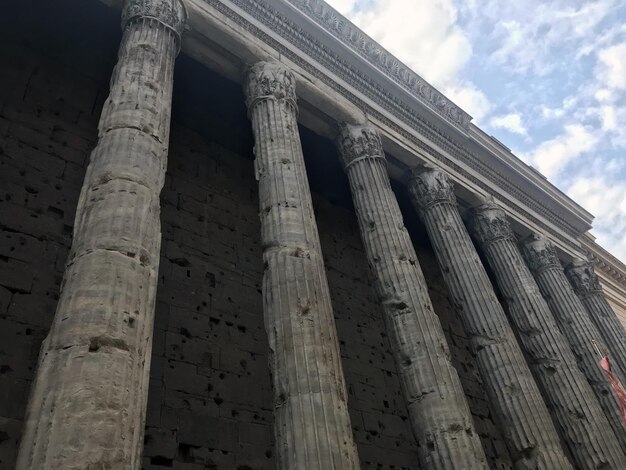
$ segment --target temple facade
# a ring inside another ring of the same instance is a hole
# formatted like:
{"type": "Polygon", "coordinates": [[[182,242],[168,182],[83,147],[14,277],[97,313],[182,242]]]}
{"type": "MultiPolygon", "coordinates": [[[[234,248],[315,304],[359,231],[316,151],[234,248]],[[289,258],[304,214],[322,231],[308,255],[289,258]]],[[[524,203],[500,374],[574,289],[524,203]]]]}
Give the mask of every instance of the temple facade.
{"type": "Polygon", "coordinates": [[[626,266],[593,241],[593,216],[471,122],[470,116],[321,0],[8,0],[3,6],[0,61],[0,470],[158,470],[555,469],[626,469],[626,430],[615,393],[598,363],[607,353],[616,376],[626,382],[626,266]]]}

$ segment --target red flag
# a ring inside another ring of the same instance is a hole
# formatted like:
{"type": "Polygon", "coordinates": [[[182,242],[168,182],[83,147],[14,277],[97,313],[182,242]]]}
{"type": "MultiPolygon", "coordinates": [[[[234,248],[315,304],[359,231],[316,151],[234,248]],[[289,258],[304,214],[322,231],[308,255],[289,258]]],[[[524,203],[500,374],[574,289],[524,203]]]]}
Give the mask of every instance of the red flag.
{"type": "Polygon", "coordinates": [[[600,361],[600,366],[604,371],[611,385],[617,396],[619,402],[620,408],[620,413],[624,424],[626,427],[626,391],[620,382],[611,371],[611,365],[608,356],[604,356],[600,361]]]}

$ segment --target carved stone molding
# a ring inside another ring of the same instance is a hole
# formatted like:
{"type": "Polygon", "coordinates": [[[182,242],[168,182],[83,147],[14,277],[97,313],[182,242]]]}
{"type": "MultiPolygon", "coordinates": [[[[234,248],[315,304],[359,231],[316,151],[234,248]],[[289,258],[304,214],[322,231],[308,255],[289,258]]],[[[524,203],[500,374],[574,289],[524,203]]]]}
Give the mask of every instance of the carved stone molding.
{"type": "Polygon", "coordinates": [[[125,29],[130,23],[140,20],[151,20],[156,21],[172,31],[177,36],[179,44],[184,29],[187,17],[187,13],[184,5],[181,0],[126,0],[124,6],[122,13],[122,29],[125,29]]]}
{"type": "Polygon", "coordinates": [[[556,252],[554,245],[543,235],[535,233],[533,234],[523,241],[522,248],[523,254],[531,271],[538,272],[551,268],[562,269],[562,266],[556,252]]]}
{"type": "Polygon", "coordinates": [[[260,100],[266,99],[283,100],[287,101],[297,112],[296,81],[294,75],[283,65],[277,62],[259,62],[250,67],[247,80],[245,84],[245,91],[247,98],[247,107],[251,108],[260,100]]]}
{"type": "Polygon", "coordinates": [[[510,240],[515,241],[516,239],[512,231],[503,209],[493,202],[489,201],[472,209],[472,215],[469,227],[471,231],[478,239],[482,243],[487,244],[499,240],[510,240]]]}
{"type": "Polygon", "coordinates": [[[434,167],[428,165],[424,165],[416,168],[411,172],[409,184],[409,188],[416,202],[421,209],[426,209],[436,204],[443,203],[456,204],[456,197],[454,193],[454,187],[452,182],[446,173],[434,167]]]}
{"type": "Polygon", "coordinates": [[[378,158],[386,161],[381,139],[376,130],[370,127],[362,126],[357,126],[344,123],[341,127],[341,131],[337,139],[338,146],[343,165],[347,169],[350,165],[359,160],[369,158],[378,158]]]}
{"type": "Polygon", "coordinates": [[[566,266],[565,273],[568,279],[572,285],[577,295],[583,297],[595,293],[602,292],[602,287],[598,277],[594,270],[593,266],[588,262],[578,258],[566,266]]]}

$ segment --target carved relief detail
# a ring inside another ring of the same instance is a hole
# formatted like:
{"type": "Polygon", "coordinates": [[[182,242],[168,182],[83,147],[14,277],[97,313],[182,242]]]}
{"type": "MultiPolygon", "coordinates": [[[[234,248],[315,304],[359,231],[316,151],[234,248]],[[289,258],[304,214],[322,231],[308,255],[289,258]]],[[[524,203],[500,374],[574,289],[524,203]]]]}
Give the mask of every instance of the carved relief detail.
{"type": "Polygon", "coordinates": [[[595,272],[593,267],[590,263],[580,259],[578,259],[568,265],[565,270],[565,274],[572,285],[577,295],[584,297],[591,294],[597,293],[602,291],[602,287],[599,278],[595,272]]]}
{"type": "Polygon", "coordinates": [[[544,235],[534,233],[523,242],[523,254],[530,269],[534,272],[541,271],[550,268],[562,269],[562,267],[554,246],[544,235]]]}
{"type": "Polygon", "coordinates": [[[487,202],[473,209],[473,216],[470,223],[470,228],[472,232],[478,239],[482,243],[490,243],[498,240],[507,239],[515,241],[515,237],[512,231],[504,210],[493,202],[487,202]]]}
{"type": "Polygon", "coordinates": [[[436,168],[429,166],[422,166],[415,169],[411,174],[409,188],[420,208],[425,209],[439,203],[443,203],[456,204],[456,198],[454,192],[454,187],[452,182],[446,173],[436,168]]]}
{"type": "Polygon", "coordinates": [[[259,62],[250,67],[247,80],[245,86],[245,91],[247,98],[247,104],[248,108],[252,108],[257,101],[263,99],[286,100],[297,110],[296,85],[296,81],[293,73],[280,63],[276,62],[259,62]]]}
{"type": "Polygon", "coordinates": [[[184,5],[181,0],[126,0],[122,13],[122,29],[125,29],[131,22],[142,20],[154,20],[171,30],[175,33],[179,41],[184,29],[187,17],[187,13],[184,5]]]}
{"type": "Polygon", "coordinates": [[[386,161],[382,144],[380,137],[376,130],[370,127],[362,126],[357,126],[343,123],[342,128],[337,140],[340,155],[345,168],[347,168],[356,161],[367,158],[379,158],[386,161]]]}

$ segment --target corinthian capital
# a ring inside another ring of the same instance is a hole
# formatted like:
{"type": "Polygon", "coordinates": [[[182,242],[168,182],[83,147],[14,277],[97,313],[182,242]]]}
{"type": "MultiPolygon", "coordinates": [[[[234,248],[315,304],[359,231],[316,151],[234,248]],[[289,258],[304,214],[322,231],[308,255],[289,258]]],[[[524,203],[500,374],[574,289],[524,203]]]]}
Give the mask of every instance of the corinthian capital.
{"type": "Polygon", "coordinates": [[[344,124],[339,135],[337,140],[339,151],[343,164],[346,169],[357,160],[378,158],[386,161],[380,137],[375,129],[369,127],[344,124]]]}
{"type": "Polygon", "coordinates": [[[284,100],[291,104],[297,110],[296,99],[296,83],[295,76],[283,65],[277,62],[259,62],[250,67],[245,86],[245,91],[247,98],[247,105],[250,110],[257,102],[265,99],[284,100]]]}
{"type": "Polygon", "coordinates": [[[437,203],[447,203],[456,204],[456,198],[454,193],[453,184],[447,175],[441,170],[429,165],[422,165],[411,172],[409,188],[416,202],[421,209],[426,209],[437,203]]]}
{"type": "Polygon", "coordinates": [[[122,15],[122,29],[124,29],[132,22],[141,19],[150,19],[158,22],[174,32],[180,40],[187,18],[187,13],[184,5],[181,0],[125,0],[122,15]]]}
{"type": "Polygon", "coordinates": [[[530,269],[534,272],[541,271],[548,268],[556,268],[561,269],[562,267],[553,244],[543,235],[534,233],[525,240],[523,244],[523,254],[530,269]]]}
{"type": "Polygon", "coordinates": [[[581,259],[578,259],[571,262],[565,269],[566,276],[572,285],[577,295],[584,296],[594,293],[600,292],[602,288],[598,277],[590,263],[581,259]]]}
{"type": "Polygon", "coordinates": [[[484,244],[490,243],[497,240],[506,239],[515,240],[515,238],[505,213],[498,205],[493,202],[489,201],[473,208],[470,223],[470,229],[479,241],[484,244]]]}

